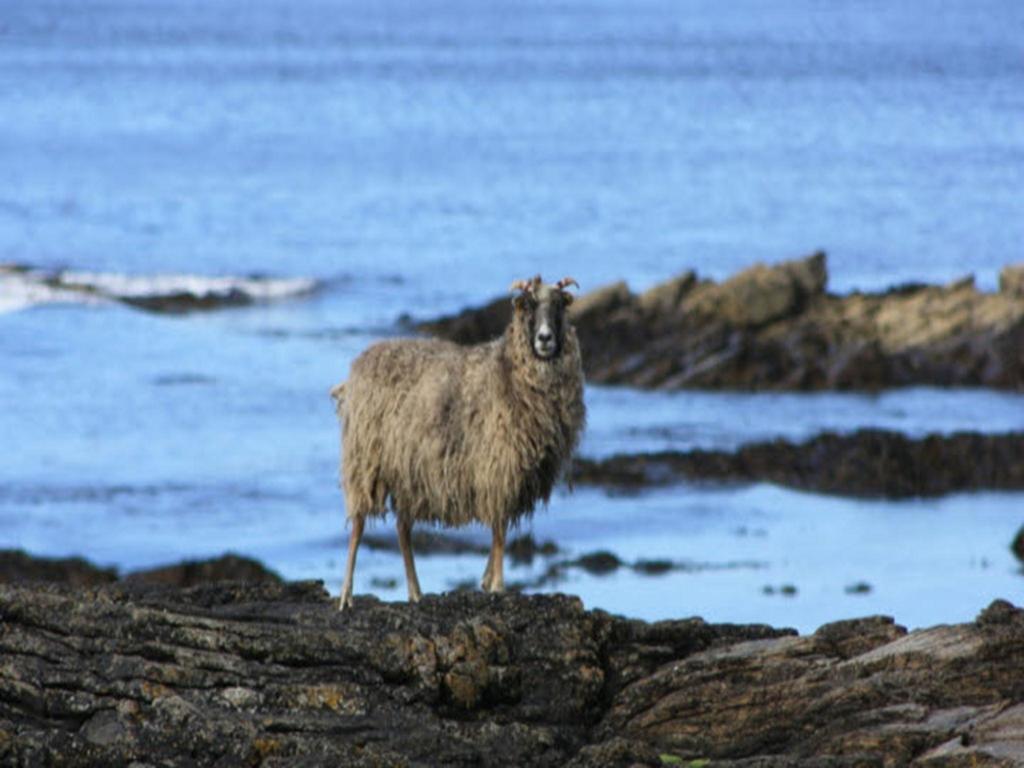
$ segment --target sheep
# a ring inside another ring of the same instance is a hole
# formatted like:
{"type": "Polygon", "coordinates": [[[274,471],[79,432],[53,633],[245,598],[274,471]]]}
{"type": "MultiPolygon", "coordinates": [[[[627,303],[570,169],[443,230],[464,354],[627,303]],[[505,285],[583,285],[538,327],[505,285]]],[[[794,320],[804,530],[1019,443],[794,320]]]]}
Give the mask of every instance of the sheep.
{"type": "Polygon", "coordinates": [[[574,452],[585,423],[582,365],[577,337],[565,311],[574,299],[567,286],[578,285],[571,277],[546,285],[539,276],[512,284],[514,315],[501,338],[466,348],[438,339],[400,339],[374,343],[353,362],[348,380],[331,389],[341,426],[341,477],[351,529],[345,575],[339,602],[340,610],[352,606],[353,572],[366,518],[394,513],[410,603],[422,598],[410,543],[413,523],[421,520],[458,528],[476,520],[491,528],[492,544],[480,587],[496,593],[504,590],[503,564],[507,528],[532,513],[538,501],[548,502],[552,489],[574,452]]]}

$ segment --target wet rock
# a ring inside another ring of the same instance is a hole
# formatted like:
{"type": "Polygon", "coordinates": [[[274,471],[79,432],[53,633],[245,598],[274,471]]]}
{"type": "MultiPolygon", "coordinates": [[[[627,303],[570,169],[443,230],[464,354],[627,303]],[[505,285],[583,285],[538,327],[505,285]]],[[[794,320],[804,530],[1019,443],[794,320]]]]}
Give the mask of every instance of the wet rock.
{"type": "Polygon", "coordinates": [[[306,765],[660,765],[669,760],[769,765],[995,764],[1020,757],[1024,734],[1024,610],[998,600],[975,622],[908,632],[890,619],[877,617],[828,624],[807,637],[759,625],[713,625],[696,618],[648,623],[585,610],[574,597],[468,593],[428,596],[418,606],[357,597],[354,609],[341,614],[318,583],[224,583],[185,589],[134,582],[84,589],[53,585],[0,584],[0,763],[16,765],[306,765]]]}
{"type": "Polygon", "coordinates": [[[850,434],[825,433],[801,443],[778,440],[747,445],[734,452],[694,450],[623,454],[598,461],[582,458],[574,459],[573,478],[575,483],[597,485],[614,489],[637,489],[683,481],[745,482],[770,482],[790,487],[840,495],[896,498],[939,495],[968,490],[1024,490],[1024,433],[989,434],[959,433],[912,438],[899,433],[882,430],[860,430],[850,434]]]}
{"type": "MultiPolygon", "coordinates": [[[[622,281],[581,295],[570,310],[581,344],[586,376],[592,382],[667,389],[706,388],[797,390],[844,389],[867,390],[910,385],[967,386],[1024,389],[1024,302],[1020,301],[1022,265],[1004,268],[999,293],[981,293],[970,276],[945,286],[908,285],[877,293],[837,296],[826,293],[827,271],[825,254],[818,252],[806,258],[769,265],[755,265],[719,284],[686,272],[637,296],[622,281]]],[[[464,343],[474,343],[499,336],[511,315],[507,297],[482,307],[418,325],[420,330],[464,343]]]]}

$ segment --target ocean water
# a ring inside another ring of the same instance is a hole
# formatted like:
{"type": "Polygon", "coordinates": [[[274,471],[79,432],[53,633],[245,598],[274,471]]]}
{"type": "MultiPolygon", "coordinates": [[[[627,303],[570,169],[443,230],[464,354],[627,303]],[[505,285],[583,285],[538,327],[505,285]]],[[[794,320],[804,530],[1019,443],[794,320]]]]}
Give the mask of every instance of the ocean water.
{"type": "MultiPolygon", "coordinates": [[[[327,393],[369,343],[402,332],[401,315],[425,317],[484,302],[524,276],[572,274],[587,289],[622,278],[639,290],[690,268],[720,279],[748,265],[827,250],[832,290],[876,289],[909,281],[944,282],[970,273],[991,289],[1003,264],[1024,260],[1024,6],[1011,0],[961,4],[797,1],[471,2],[276,0],[4,0],[0,13],[0,265],[0,308],[0,545],[53,555],[78,554],[125,570],[231,550],[258,557],[290,578],[320,578],[337,591],[346,536],[337,479],[338,429],[327,393]],[[226,305],[217,311],[179,315],[144,312],[130,303],[183,293],[226,305]]],[[[812,629],[824,621],[884,611],[911,625],[968,619],[997,595],[1021,602],[1024,577],[1006,546],[1024,520],[1023,494],[981,494],[901,502],[836,499],[764,486],[714,487],[696,485],[622,497],[587,489],[559,493],[523,530],[556,541],[568,557],[607,548],[626,561],[667,558],[680,567],[656,578],[625,568],[604,577],[571,568],[554,588],[581,594],[587,605],[649,618],[699,614],[716,621],[763,621],[812,629]]],[[[921,389],[874,394],[648,393],[592,386],[582,453],[697,447],[732,448],[749,441],[879,426],[913,433],[1024,429],[1024,396],[1010,393],[921,389]]],[[[423,587],[435,592],[481,575],[481,556],[420,557],[423,587]]],[[[394,554],[364,551],[355,588],[399,600],[403,591],[374,585],[402,574],[394,554]]],[[[508,569],[509,580],[535,581],[547,563],[508,569]]]]}

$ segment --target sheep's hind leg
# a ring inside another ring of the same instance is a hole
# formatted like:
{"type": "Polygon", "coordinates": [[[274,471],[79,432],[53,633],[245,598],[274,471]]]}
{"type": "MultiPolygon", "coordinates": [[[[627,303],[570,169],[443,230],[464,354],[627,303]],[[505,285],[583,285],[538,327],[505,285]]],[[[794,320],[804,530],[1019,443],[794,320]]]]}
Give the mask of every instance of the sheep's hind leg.
{"type": "Polygon", "coordinates": [[[481,589],[488,592],[493,572],[493,543],[492,548],[489,554],[484,573],[481,580],[481,589]]]}
{"type": "Polygon", "coordinates": [[[339,602],[339,610],[343,610],[347,607],[353,607],[353,578],[358,548],[363,532],[365,524],[365,517],[357,516],[352,519],[352,528],[349,540],[347,565],[339,602]]]}
{"type": "Polygon", "coordinates": [[[483,589],[490,592],[504,592],[503,568],[505,543],[507,530],[505,522],[497,522],[492,527],[492,545],[483,581],[483,589]]]}
{"type": "Polygon", "coordinates": [[[407,581],[409,602],[420,602],[422,595],[415,568],[411,539],[412,522],[399,517],[397,525],[399,544],[404,563],[407,581]]]}

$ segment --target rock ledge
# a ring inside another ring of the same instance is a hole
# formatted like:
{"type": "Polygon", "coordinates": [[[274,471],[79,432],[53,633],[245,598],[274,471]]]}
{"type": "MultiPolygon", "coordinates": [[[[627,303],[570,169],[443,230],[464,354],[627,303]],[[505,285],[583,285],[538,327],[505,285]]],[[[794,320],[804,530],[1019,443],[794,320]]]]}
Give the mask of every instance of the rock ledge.
{"type": "Polygon", "coordinates": [[[764,626],[711,625],[696,618],[647,624],[586,610],[574,597],[465,594],[428,597],[418,606],[359,598],[353,611],[340,614],[318,583],[224,583],[185,589],[124,582],[85,589],[25,584],[0,585],[0,763],[15,765],[469,765],[662,765],[665,761],[711,759],[715,765],[1009,765],[1024,762],[1024,611],[997,600],[972,623],[907,632],[887,618],[875,617],[829,624],[808,637],[764,626]]]}

